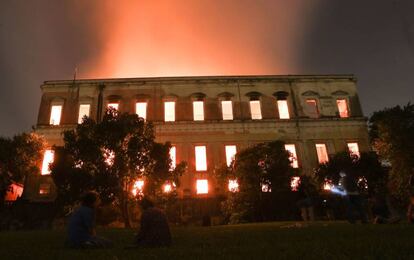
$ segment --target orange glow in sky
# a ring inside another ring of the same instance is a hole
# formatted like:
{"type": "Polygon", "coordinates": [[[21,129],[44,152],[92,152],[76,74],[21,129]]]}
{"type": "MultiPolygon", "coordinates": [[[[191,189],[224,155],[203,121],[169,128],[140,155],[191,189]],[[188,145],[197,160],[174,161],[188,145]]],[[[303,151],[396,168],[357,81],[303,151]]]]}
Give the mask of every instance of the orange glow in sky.
{"type": "Polygon", "coordinates": [[[79,76],[89,78],[166,76],[269,74],[285,74],[295,69],[297,48],[302,44],[301,33],[307,16],[314,4],[309,1],[291,0],[253,1],[225,0],[221,1],[199,0],[161,1],[143,0],[139,1],[125,0],[115,1],[103,0],[99,6],[102,15],[98,17],[101,27],[97,29],[101,38],[98,53],[79,68],[79,76]]]}

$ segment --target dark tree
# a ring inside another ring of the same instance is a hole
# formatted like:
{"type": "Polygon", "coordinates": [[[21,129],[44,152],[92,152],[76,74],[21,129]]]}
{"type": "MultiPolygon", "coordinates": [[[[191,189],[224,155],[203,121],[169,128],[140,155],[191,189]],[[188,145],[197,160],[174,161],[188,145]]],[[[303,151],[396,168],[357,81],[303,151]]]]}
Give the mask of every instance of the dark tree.
{"type": "Polygon", "coordinates": [[[136,180],[145,179],[144,193],[139,195],[161,195],[156,192],[164,183],[169,182],[178,184],[177,177],[184,172],[185,164],[179,164],[175,169],[171,169],[171,161],[169,157],[170,144],[160,144],[155,142],[152,124],[146,122],[135,114],[119,113],[115,109],[111,109],[106,112],[100,124],[89,118],[84,118],[83,123],[78,125],[76,129],[64,132],[64,147],[56,150],[57,158],[51,168],[53,178],[58,188],[58,204],[71,207],[79,198],[82,193],[87,190],[96,190],[100,195],[101,200],[105,204],[113,203],[119,206],[126,227],[130,227],[130,219],[128,207],[130,201],[137,198],[132,195],[131,191],[136,180]]]}
{"type": "Polygon", "coordinates": [[[388,108],[374,113],[369,120],[369,132],[372,146],[379,155],[381,160],[391,166],[389,181],[390,179],[391,194],[402,202],[406,202],[410,194],[414,192],[412,185],[410,185],[410,180],[414,174],[414,105],[410,103],[403,107],[397,106],[392,108],[388,108]]]}
{"type": "Polygon", "coordinates": [[[228,180],[237,180],[239,185],[238,192],[228,192],[226,201],[223,204],[223,211],[228,218],[230,222],[237,223],[237,222],[260,221],[272,217],[271,211],[277,210],[281,195],[291,192],[290,182],[294,174],[294,169],[290,166],[289,154],[285,149],[283,142],[277,141],[273,142],[258,144],[241,151],[236,154],[235,159],[229,168],[225,165],[216,170],[216,176],[223,188],[227,189],[228,180]],[[263,192],[262,187],[265,191],[267,192],[263,192]]]}
{"type": "Polygon", "coordinates": [[[40,174],[39,166],[42,160],[42,155],[45,147],[45,143],[43,139],[34,133],[22,133],[24,134],[17,135],[12,138],[6,138],[0,137],[0,199],[2,204],[8,189],[13,182],[24,184],[28,175],[35,174],[40,174]]]}

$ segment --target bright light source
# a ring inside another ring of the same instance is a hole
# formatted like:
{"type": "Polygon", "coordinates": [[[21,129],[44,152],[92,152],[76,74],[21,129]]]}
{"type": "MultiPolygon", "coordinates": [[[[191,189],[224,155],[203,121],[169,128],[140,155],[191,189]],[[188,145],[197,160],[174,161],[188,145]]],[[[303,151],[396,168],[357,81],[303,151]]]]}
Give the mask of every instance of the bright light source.
{"type": "Polygon", "coordinates": [[[225,146],[226,158],[226,162],[227,166],[230,166],[232,161],[232,159],[233,161],[237,152],[236,147],[235,145],[227,145],[225,146]]]}
{"type": "Polygon", "coordinates": [[[291,162],[291,166],[294,168],[298,168],[299,167],[298,162],[296,150],[296,148],[294,144],[285,144],[285,150],[289,152],[290,153],[290,157],[289,158],[291,162]]]}
{"type": "Polygon", "coordinates": [[[282,119],[289,119],[290,117],[288,107],[287,100],[278,100],[277,102],[279,114],[279,118],[282,119]]]}
{"type": "Polygon", "coordinates": [[[170,149],[169,154],[171,161],[171,170],[175,169],[176,167],[176,147],[174,146],[173,145],[170,149]]]}
{"type": "Polygon", "coordinates": [[[193,115],[194,121],[203,121],[204,119],[204,102],[202,101],[193,101],[193,115]]]}
{"type": "Polygon", "coordinates": [[[140,195],[141,196],[143,195],[144,181],[145,180],[136,180],[134,184],[132,189],[131,192],[134,196],[140,195]]]}
{"type": "Polygon", "coordinates": [[[315,144],[319,164],[323,164],[328,162],[329,160],[329,158],[326,146],[325,144],[315,144]]]}
{"type": "Polygon", "coordinates": [[[45,184],[40,184],[39,187],[39,195],[46,195],[50,194],[51,186],[51,185],[47,183],[45,184]]]}
{"type": "Polygon", "coordinates": [[[339,113],[339,114],[341,118],[345,118],[349,117],[349,113],[348,106],[346,99],[337,99],[337,106],[339,113]]]}
{"type": "Polygon", "coordinates": [[[318,118],[319,116],[319,111],[317,106],[317,102],[316,99],[307,99],[306,102],[306,109],[309,117],[314,118],[318,118]]]}
{"type": "Polygon", "coordinates": [[[223,120],[233,120],[233,112],[232,101],[221,101],[222,108],[222,112],[223,120]]]}
{"type": "Polygon", "coordinates": [[[263,183],[261,186],[262,193],[263,192],[271,192],[271,188],[270,183],[263,183]]]}
{"type": "Polygon", "coordinates": [[[79,124],[81,124],[83,120],[83,117],[89,117],[90,113],[90,104],[82,104],[79,106],[78,123],[79,124]]]}
{"type": "Polygon", "coordinates": [[[104,149],[104,153],[103,155],[105,159],[105,163],[110,166],[112,166],[114,162],[115,158],[115,153],[112,151],[108,149],[104,149]]]}
{"type": "Polygon", "coordinates": [[[323,186],[323,189],[329,191],[333,188],[333,184],[331,180],[328,180],[326,179],[323,186]]]}
{"type": "Polygon", "coordinates": [[[291,178],[291,190],[294,191],[298,191],[298,189],[301,183],[301,178],[299,176],[295,176],[291,178]]]}
{"type": "Polygon", "coordinates": [[[41,173],[42,175],[46,175],[50,174],[50,171],[49,166],[54,160],[54,151],[52,150],[46,150],[44,154],[43,160],[41,173]]]}
{"type": "Polygon", "coordinates": [[[147,103],[145,102],[137,102],[136,105],[136,113],[137,115],[145,120],[146,120],[147,108],[147,103]]]}
{"type": "Polygon", "coordinates": [[[352,143],[347,143],[348,149],[351,155],[356,155],[354,156],[360,157],[359,147],[358,143],[354,142],[352,143]]]}
{"type": "Polygon", "coordinates": [[[165,122],[170,122],[175,121],[175,103],[174,101],[170,101],[168,102],[164,102],[164,112],[165,122]]]}
{"type": "Polygon", "coordinates": [[[196,171],[206,171],[207,169],[207,163],[206,150],[206,146],[196,146],[195,149],[195,155],[196,167],[196,171]]]}
{"type": "Polygon", "coordinates": [[[109,109],[110,108],[114,108],[112,109],[118,110],[119,106],[119,103],[108,103],[107,108],[109,109]]]}
{"type": "Polygon", "coordinates": [[[251,119],[256,120],[262,119],[261,109],[260,102],[259,100],[251,100],[250,103],[250,105],[251,119]]]}
{"type": "Polygon", "coordinates": [[[231,192],[238,192],[239,190],[239,185],[237,180],[235,179],[231,180],[229,180],[228,185],[228,190],[231,192]]]}
{"type": "Polygon", "coordinates": [[[164,183],[163,189],[164,193],[169,193],[173,190],[173,186],[176,186],[170,183],[166,183],[165,185],[164,183]]]}
{"type": "Polygon", "coordinates": [[[197,194],[208,194],[208,180],[202,179],[196,181],[196,186],[197,194]]]}
{"type": "Polygon", "coordinates": [[[50,121],[50,125],[58,125],[60,124],[62,109],[62,105],[53,105],[51,108],[50,121]]]}

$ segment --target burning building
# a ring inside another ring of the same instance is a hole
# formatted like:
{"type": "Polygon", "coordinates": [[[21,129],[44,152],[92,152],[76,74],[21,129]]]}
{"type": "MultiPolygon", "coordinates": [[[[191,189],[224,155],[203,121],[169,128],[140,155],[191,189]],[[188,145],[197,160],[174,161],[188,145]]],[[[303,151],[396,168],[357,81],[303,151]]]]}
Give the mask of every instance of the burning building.
{"type": "MultiPolygon", "coordinates": [[[[222,192],[216,187],[212,172],[216,167],[225,163],[229,164],[237,151],[256,143],[278,140],[282,140],[286,143],[285,147],[291,154],[292,167],[301,168],[304,174],[311,172],[317,164],[329,161],[329,154],[347,150],[356,154],[369,149],[366,119],[363,115],[356,88],[356,78],[352,75],[291,75],[287,76],[226,76],[95,79],[47,81],[41,86],[42,96],[36,128],[36,132],[44,136],[50,146],[63,146],[62,131],[75,128],[85,115],[98,121],[109,106],[122,112],[135,113],[154,124],[157,141],[162,142],[170,141],[173,145],[170,154],[173,164],[185,160],[188,164],[187,172],[182,178],[178,192],[180,197],[213,197],[222,192]]],[[[51,200],[57,195],[47,167],[53,160],[54,154],[51,148],[45,152],[41,173],[33,183],[37,183],[27,193],[32,200],[39,201],[51,200]]],[[[238,190],[238,184],[229,179],[228,189],[238,190]]]]}

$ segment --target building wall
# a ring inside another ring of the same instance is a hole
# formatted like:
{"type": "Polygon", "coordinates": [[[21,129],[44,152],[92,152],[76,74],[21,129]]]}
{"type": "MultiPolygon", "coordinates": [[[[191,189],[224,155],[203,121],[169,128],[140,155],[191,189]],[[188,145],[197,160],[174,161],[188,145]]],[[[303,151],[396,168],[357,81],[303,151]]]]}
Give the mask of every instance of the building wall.
{"type": "Polygon", "coordinates": [[[361,151],[369,150],[366,120],[363,116],[356,89],[356,79],[351,75],[338,75],[334,76],[254,76],[232,77],[188,77],[91,80],[69,81],[47,81],[41,86],[42,96],[36,132],[44,135],[50,145],[63,145],[61,130],[77,127],[79,103],[91,103],[91,118],[98,119],[99,113],[103,113],[109,102],[119,102],[119,112],[135,113],[135,104],[138,100],[147,102],[147,120],[154,123],[157,141],[162,142],[170,141],[177,149],[177,162],[188,161],[188,171],[183,177],[180,192],[182,196],[195,194],[195,179],[208,179],[210,187],[209,196],[216,194],[212,172],[215,167],[225,163],[225,145],[236,145],[238,150],[253,144],[266,141],[281,140],[296,145],[300,167],[306,175],[317,165],[315,143],[326,143],[330,155],[347,149],[346,142],[357,142],[361,151]],[[207,171],[198,173],[195,169],[195,158],[194,149],[195,145],[205,145],[207,149],[207,171]],[[176,122],[164,122],[164,110],[163,101],[174,100],[176,104],[176,122]],[[291,119],[279,119],[278,109],[276,103],[281,92],[286,98],[291,119]],[[60,126],[49,125],[51,105],[62,104],[63,108],[60,126]],[[232,100],[234,120],[222,121],[221,103],[223,99],[232,100]],[[249,101],[253,98],[261,101],[262,120],[251,120],[249,101]],[[204,121],[193,121],[193,100],[204,100],[204,121]],[[350,113],[349,118],[339,118],[336,101],[338,98],[347,100],[350,113]],[[319,114],[318,118],[310,118],[306,106],[306,99],[317,99],[319,114]],[[102,96],[102,107],[98,106],[100,92],[102,96]]]}

